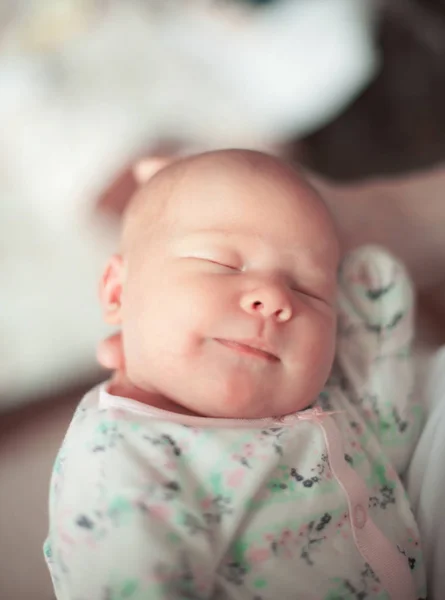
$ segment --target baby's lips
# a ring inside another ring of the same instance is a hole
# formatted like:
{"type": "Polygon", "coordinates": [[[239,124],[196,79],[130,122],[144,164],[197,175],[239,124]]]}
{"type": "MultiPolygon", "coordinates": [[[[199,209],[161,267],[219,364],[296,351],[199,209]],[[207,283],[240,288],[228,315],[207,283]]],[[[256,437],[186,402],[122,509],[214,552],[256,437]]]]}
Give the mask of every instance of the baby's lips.
{"type": "Polygon", "coordinates": [[[270,347],[259,341],[255,340],[235,340],[220,338],[215,338],[217,342],[230,348],[234,349],[243,350],[250,353],[266,358],[270,361],[276,362],[280,360],[277,354],[270,347]]]}

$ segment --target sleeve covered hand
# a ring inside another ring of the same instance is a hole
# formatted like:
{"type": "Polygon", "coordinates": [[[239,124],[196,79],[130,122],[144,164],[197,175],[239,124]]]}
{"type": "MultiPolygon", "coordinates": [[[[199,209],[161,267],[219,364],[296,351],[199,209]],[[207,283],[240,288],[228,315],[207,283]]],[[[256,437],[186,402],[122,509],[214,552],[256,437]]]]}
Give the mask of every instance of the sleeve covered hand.
{"type": "Polygon", "coordinates": [[[405,470],[420,431],[422,409],[414,393],[414,377],[412,355],[412,343],[414,330],[413,317],[413,288],[405,269],[395,258],[379,247],[369,246],[353,251],[344,261],[339,272],[339,323],[337,357],[339,365],[347,381],[351,400],[361,412],[364,419],[376,435],[394,466],[400,473],[405,470]]]}

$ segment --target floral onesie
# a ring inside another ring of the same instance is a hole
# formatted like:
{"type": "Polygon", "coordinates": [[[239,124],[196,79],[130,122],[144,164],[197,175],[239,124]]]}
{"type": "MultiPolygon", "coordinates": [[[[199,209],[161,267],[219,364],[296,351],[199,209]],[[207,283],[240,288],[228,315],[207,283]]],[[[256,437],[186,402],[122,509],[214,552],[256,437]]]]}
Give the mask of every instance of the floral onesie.
{"type": "Polygon", "coordinates": [[[129,399],[110,395],[105,384],[90,391],[79,405],[57,457],[51,481],[49,534],[45,544],[45,554],[58,600],[205,600],[366,600],[415,600],[426,597],[424,569],[417,527],[399,476],[405,471],[422,425],[422,410],[413,394],[413,373],[411,356],[413,293],[404,268],[380,248],[366,247],[349,254],[339,270],[337,359],[324,390],[307,410],[283,417],[254,420],[211,419],[173,414],[129,399]]]}

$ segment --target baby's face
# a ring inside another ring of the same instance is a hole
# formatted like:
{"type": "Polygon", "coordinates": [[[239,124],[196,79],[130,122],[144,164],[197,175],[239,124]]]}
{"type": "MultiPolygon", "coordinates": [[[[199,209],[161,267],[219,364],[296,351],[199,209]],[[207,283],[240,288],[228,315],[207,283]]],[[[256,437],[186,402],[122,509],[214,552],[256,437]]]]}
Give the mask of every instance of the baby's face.
{"type": "Polygon", "coordinates": [[[158,226],[148,229],[146,236],[126,260],[122,285],[121,314],[125,356],[128,376],[135,385],[204,416],[240,418],[256,418],[286,414],[306,407],[323,387],[330,369],[334,353],[337,247],[330,221],[319,200],[311,198],[311,192],[265,174],[247,172],[225,173],[210,166],[195,174],[186,175],[173,187],[158,226]]]}

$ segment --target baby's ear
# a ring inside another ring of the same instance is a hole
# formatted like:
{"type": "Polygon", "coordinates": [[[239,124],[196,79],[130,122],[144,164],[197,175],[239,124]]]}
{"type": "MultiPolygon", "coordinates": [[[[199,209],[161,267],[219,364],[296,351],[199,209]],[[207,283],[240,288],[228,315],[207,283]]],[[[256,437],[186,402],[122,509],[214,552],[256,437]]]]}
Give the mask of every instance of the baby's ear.
{"type": "Polygon", "coordinates": [[[99,294],[100,300],[103,310],[103,314],[105,322],[112,325],[119,325],[121,322],[121,301],[124,271],[123,258],[119,255],[114,255],[109,259],[99,284],[99,294]]]}
{"type": "Polygon", "coordinates": [[[133,177],[140,186],[148,182],[154,175],[165,167],[173,162],[173,159],[168,157],[150,157],[139,160],[133,167],[133,177]]]}

